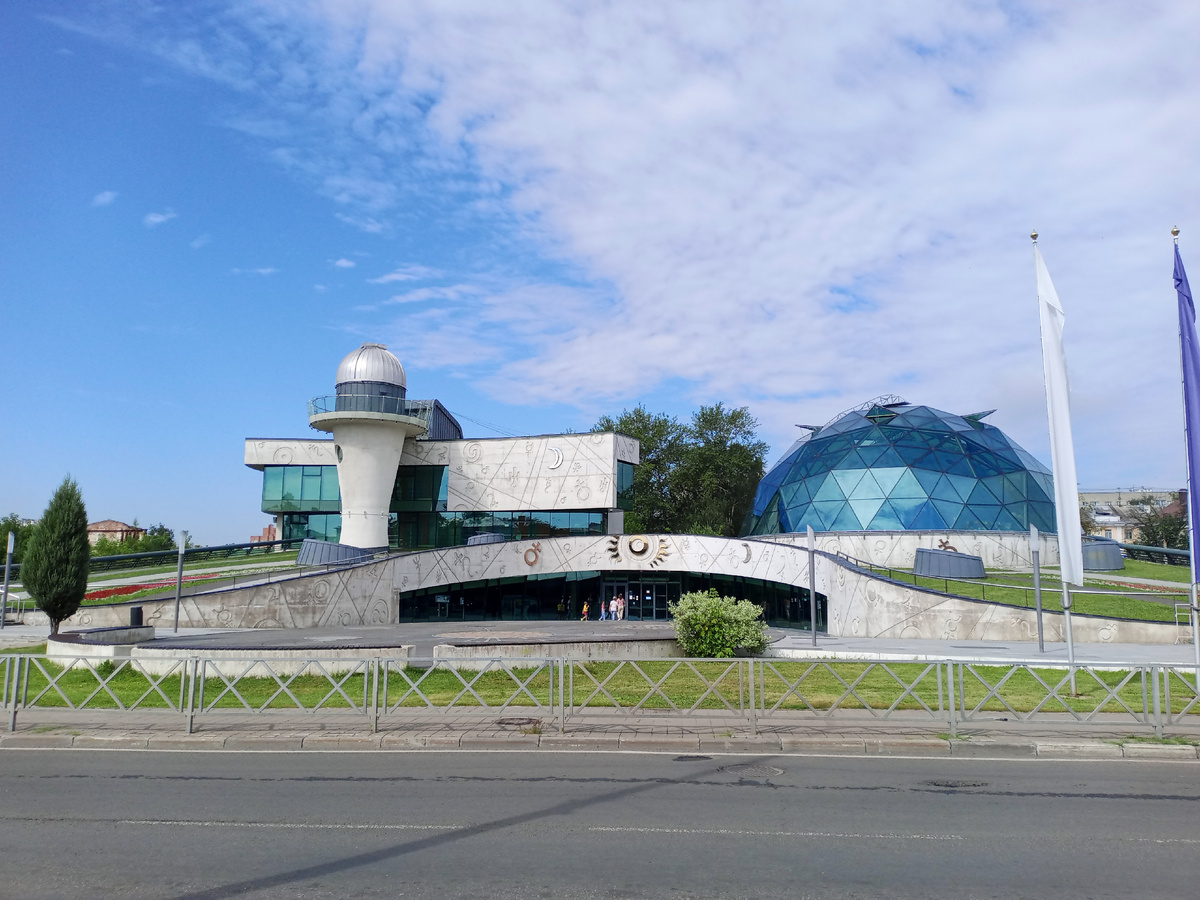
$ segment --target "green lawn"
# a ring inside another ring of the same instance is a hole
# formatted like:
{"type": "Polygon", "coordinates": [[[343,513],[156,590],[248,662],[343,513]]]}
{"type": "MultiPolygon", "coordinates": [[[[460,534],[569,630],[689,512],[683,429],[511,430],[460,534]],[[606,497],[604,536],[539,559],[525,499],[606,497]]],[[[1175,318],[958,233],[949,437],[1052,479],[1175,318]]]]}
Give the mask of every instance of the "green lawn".
{"type": "MultiPolygon", "coordinates": [[[[915,576],[909,571],[873,567],[876,572],[893,578],[954,595],[1034,609],[1036,605],[1032,574],[992,572],[986,579],[972,580],[953,580],[915,576]]],[[[1118,618],[1174,622],[1174,610],[1172,605],[1142,598],[1113,595],[1102,596],[1085,594],[1073,594],[1073,608],[1075,612],[1118,618]]],[[[1044,572],[1042,579],[1042,604],[1044,610],[1061,611],[1061,583],[1057,576],[1044,572]]]]}
{"type": "MultiPolygon", "coordinates": [[[[694,664],[704,678],[685,666],[656,660],[633,665],[614,662],[574,663],[565,681],[575,710],[638,706],[645,709],[692,708],[740,711],[749,705],[749,689],[743,667],[729,661],[707,661],[694,664]],[[661,680],[660,695],[651,690],[661,680]],[[601,684],[612,699],[597,689],[601,684]]],[[[924,663],[870,664],[773,660],[762,664],[761,682],[754,688],[769,709],[830,709],[853,683],[861,701],[851,696],[839,702],[840,709],[885,708],[921,709],[921,702],[938,710],[938,668],[924,663]],[[910,695],[899,699],[915,681],[910,695]]],[[[529,680],[528,690],[543,706],[550,702],[550,672],[529,668],[482,673],[411,669],[391,673],[386,686],[387,708],[421,708],[427,703],[408,688],[415,681],[434,707],[459,706],[501,706],[512,698],[512,707],[533,707],[529,697],[518,692],[520,682],[529,680]],[[470,682],[479,699],[464,690],[470,682]]],[[[343,709],[363,708],[364,675],[335,677],[345,695],[335,693],[328,679],[316,675],[282,679],[295,699],[286,695],[274,679],[262,677],[236,679],[238,691],[254,709],[343,709]]],[[[106,687],[125,705],[138,701],[146,708],[179,708],[180,675],[161,678],[158,694],[148,678],[127,665],[115,672],[110,662],[97,667],[100,677],[111,677],[106,687]]],[[[1012,674],[997,693],[1013,710],[1028,711],[1042,703],[1046,693],[1034,674],[1052,686],[1061,686],[1067,674],[1063,670],[1040,669],[1012,674]]],[[[1104,684],[1115,688],[1129,673],[1079,671],[1077,678],[1079,694],[1068,701],[1074,711],[1121,711],[1119,704],[1105,700],[1104,684]]],[[[117,701],[102,688],[97,674],[83,667],[63,673],[57,684],[70,701],[93,708],[117,708],[117,701]]],[[[968,708],[975,708],[1009,672],[1008,667],[979,666],[965,669],[964,682],[968,708]]],[[[32,667],[28,695],[31,706],[62,707],[67,705],[60,693],[47,687],[48,679],[64,671],[54,663],[42,662],[45,671],[32,667]]],[[[204,708],[237,709],[243,706],[220,679],[209,677],[203,687],[204,708]]],[[[1194,699],[1196,692],[1177,676],[1171,682],[1171,706],[1177,712],[1194,699]]],[[[1134,710],[1141,709],[1142,687],[1140,676],[1133,676],[1117,695],[1134,710]]],[[[1007,707],[993,696],[981,708],[1001,712],[1007,707]]],[[[1064,703],[1056,700],[1041,707],[1046,712],[1066,712],[1064,703]]],[[[226,663],[222,668],[231,682],[240,666],[226,663]]]]}
{"type": "Polygon", "coordinates": [[[1089,573],[1088,578],[1104,578],[1110,576],[1119,580],[1122,576],[1178,582],[1186,585],[1190,583],[1191,578],[1189,566],[1166,565],[1139,560],[1125,559],[1125,569],[1108,572],[1089,573]]]}

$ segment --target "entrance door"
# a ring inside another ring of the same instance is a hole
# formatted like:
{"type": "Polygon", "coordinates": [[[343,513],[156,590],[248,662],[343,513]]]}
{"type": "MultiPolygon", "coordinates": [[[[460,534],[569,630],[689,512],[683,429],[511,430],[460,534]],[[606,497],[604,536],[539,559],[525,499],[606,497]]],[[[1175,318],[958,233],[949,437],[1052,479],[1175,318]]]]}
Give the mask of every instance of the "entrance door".
{"type": "Polygon", "coordinates": [[[665,620],[667,616],[667,583],[644,582],[640,585],[641,611],[641,619],[646,620],[665,620]]]}
{"type": "MultiPolygon", "coordinates": [[[[610,602],[620,594],[624,594],[628,596],[626,584],[621,582],[605,582],[602,588],[601,596],[604,610],[610,609],[610,602]]],[[[600,611],[598,608],[592,616],[599,619],[600,611]]]]}

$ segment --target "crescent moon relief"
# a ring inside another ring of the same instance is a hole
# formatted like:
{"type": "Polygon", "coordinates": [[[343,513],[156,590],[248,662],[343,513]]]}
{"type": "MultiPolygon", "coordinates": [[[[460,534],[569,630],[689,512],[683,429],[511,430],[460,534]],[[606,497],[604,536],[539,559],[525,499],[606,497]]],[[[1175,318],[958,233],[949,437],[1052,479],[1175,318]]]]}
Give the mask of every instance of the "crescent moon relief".
{"type": "Polygon", "coordinates": [[[563,462],[563,455],[561,449],[555,447],[551,447],[550,450],[555,456],[555,461],[547,467],[552,470],[559,468],[563,462]]]}

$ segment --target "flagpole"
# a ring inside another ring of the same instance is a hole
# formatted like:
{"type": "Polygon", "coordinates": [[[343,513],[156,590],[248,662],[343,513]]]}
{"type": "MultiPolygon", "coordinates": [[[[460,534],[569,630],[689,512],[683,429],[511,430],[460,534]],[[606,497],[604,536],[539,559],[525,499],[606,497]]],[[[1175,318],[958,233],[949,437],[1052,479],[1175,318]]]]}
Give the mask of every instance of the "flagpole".
{"type": "MultiPolygon", "coordinates": [[[[1072,600],[1067,570],[1075,567],[1066,565],[1070,539],[1064,540],[1064,531],[1069,529],[1070,525],[1063,525],[1071,519],[1063,508],[1059,479],[1067,477],[1059,467],[1059,459],[1056,444],[1055,418],[1052,398],[1053,392],[1046,343],[1046,334],[1043,312],[1039,309],[1039,317],[1047,395],[1053,469],[1053,476],[1056,486],[1056,512],[1060,558],[1060,581],[1062,590],[1063,626],[1067,653],[1070,691],[1073,696],[1077,693],[1074,646],[1071,613],[1072,600]]],[[[1031,234],[1034,252],[1035,271],[1041,271],[1038,249],[1038,234],[1035,229],[1031,234]]],[[[1043,305],[1039,280],[1039,307],[1043,305]]],[[[1071,455],[1073,472],[1073,442],[1071,442],[1071,455]]],[[[1082,573],[1079,573],[1082,586],[1082,573]]]]}
{"type": "MultiPolygon", "coordinates": [[[[1184,337],[1181,327],[1179,336],[1182,398],[1184,411],[1185,451],[1185,464],[1189,493],[1186,511],[1188,522],[1190,578],[1191,582],[1189,611],[1196,665],[1196,690],[1200,695],[1200,627],[1200,607],[1197,600],[1196,517],[1192,513],[1194,500],[1191,489],[1192,476],[1191,469],[1190,436],[1188,431],[1187,410],[1187,394],[1185,370],[1184,337]]],[[[1173,227],[1171,232],[1177,254],[1179,227],[1173,227]]]]}

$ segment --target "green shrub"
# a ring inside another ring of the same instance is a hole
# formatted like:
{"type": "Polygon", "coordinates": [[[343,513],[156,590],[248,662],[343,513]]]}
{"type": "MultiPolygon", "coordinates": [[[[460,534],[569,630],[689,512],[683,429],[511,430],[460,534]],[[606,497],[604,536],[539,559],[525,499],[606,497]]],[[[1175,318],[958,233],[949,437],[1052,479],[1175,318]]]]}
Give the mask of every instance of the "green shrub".
{"type": "Polygon", "coordinates": [[[751,653],[761,652],[766,646],[765,623],[762,618],[762,609],[749,601],[720,596],[716,590],[711,589],[706,592],[693,592],[685,594],[670,609],[675,625],[677,639],[687,656],[701,658],[728,658],[739,650],[751,653]]]}

